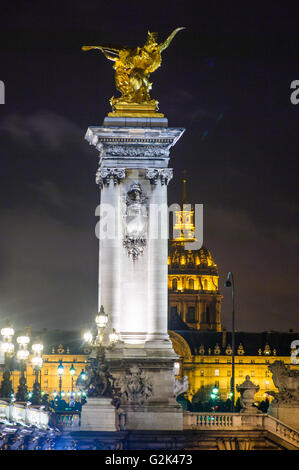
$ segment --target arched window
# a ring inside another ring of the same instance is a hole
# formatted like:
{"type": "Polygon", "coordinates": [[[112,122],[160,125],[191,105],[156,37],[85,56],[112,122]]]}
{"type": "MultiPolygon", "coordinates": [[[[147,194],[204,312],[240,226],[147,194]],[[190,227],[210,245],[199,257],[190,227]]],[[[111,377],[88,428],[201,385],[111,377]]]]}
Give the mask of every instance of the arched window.
{"type": "Polygon", "coordinates": [[[208,290],[208,283],[207,279],[204,279],[203,284],[203,286],[204,290],[208,290]]]}
{"type": "Polygon", "coordinates": [[[177,290],[177,279],[173,279],[172,282],[172,290],[177,290]]]}
{"type": "Polygon", "coordinates": [[[190,278],[188,281],[188,289],[190,290],[194,290],[194,279],[190,278]]]}

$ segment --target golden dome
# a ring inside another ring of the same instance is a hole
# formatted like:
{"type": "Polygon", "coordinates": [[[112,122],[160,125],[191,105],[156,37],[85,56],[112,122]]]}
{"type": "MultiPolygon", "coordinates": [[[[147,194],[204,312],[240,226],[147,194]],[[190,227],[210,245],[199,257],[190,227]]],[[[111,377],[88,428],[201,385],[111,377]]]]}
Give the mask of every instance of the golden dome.
{"type": "Polygon", "coordinates": [[[199,249],[195,250],[185,250],[184,243],[180,242],[172,241],[169,244],[168,258],[168,262],[169,270],[190,271],[190,270],[195,271],[202,273],[209,274],[218,274],[217,264],[214,261],[210,251],[204,246],[199,249]]]}

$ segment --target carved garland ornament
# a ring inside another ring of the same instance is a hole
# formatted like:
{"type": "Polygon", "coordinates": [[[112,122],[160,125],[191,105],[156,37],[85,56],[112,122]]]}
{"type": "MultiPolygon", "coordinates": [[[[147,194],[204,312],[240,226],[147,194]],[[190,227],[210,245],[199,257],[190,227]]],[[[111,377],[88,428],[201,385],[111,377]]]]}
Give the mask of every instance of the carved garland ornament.
{"type": "Polygon", "coordinates": [[[151,158],[152,157],[169,157],[170,150],[166,146],[162,145],[148,145],[132,144],[130,145],[115,145],[103,146],[101,153],[101,155],[109,156],[130,157],[136,158],[141,157],[151,158]]]}
{"type": "Polygon", "coordinates": [[[120,382],[121,388],[121,395],[124,400],[130,404],[140,406],[152,396],[153,390],[152,384],[142,369],[138,366],[132,366],[130,369],[130,374],[122,378],[120,382]]]}
{"type": "Polygon", "coordinates": [[[147,198],[142,190],[140,185],[134,182],[130,187],[126,195],[125,199],[124,222],[124,236],[123,245],[126,249],[129,257],[134,261],[143,254],[146,245],[147,225],[148,214],[147,203],[147,198]]]}

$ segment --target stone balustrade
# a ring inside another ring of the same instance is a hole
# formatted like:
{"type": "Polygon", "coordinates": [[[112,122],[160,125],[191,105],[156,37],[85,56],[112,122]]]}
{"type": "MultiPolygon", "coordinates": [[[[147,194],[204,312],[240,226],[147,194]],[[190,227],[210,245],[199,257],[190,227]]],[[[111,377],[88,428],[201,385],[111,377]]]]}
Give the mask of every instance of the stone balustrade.
{"type": "Polygon", "coordinates": [[[299,448],[299,432],[269,415],[265,414],[219,413],[200,413],[184,412],[183,424],[184,430],[233,430],[244,431],[261,429],[272,433],[299,448]]]}
{"type": "Polygon", "coordinates": [[[42,408],[44,407],[38,407],[32,406],[26,403],[17,402],[9,403],[3,400],[0,400],[0,418],[8,421],[12,423],[18,423],[23,424],[29,426],[35,426],[41,429],[47,429],[49,424],[49,413],[42,408]]]}

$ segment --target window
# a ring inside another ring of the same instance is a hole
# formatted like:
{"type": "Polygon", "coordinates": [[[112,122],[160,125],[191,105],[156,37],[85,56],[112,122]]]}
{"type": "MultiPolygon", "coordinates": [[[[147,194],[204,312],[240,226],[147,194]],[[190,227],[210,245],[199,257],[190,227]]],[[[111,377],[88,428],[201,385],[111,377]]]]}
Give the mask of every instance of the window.
{"type": "Polygon", "coordinates": [[[44,375],[48,375],[48,369],[44,369],[43,373],[44,371],[44,375]]]}
{"type": "Polygon", "coordinates": [[[219,359],[217,359],[219,358],[215,359],[215,363],[218,364],[219,364],[219,359]]]}
{"type": "Polygon", "coordinates": [[[269,388],[269,383],[271,382],[267,381],[265,383],[265,389],[268,390],[269,388]]]}
{"type": "Polygon", "coordinates": [[[172,282],[172,290],[177,290],[177,286],[178,282],[177,284],[177,279],[173,279],[172,282]]]}
{"type": "Polygon", "coordinates": [[[208,290],[208,283],[207,279],[204,279],[203,284],[203,288],[204,290],[208,290]]]}
{"type": "Polygon", "coordinates": [[[170,312],[172,317],[172,315],[177,315],[178,313],[178,311],[177,306],[171,306],[170,312]]]}
{"type": "Polygon", "coordinates": [[[190,290],[194,290],[194,279],[190,278],[188,281],[188,289],[190,290]]]}
{"type": "Polygon", "coordinates": [[[265,372],[265,376],[268,377],[270,376],[270,372],[268,370],[265,372]]]}
{"type": "Polygon", "coordinates": [[[210,323],[210,310],[209,306],[206,306],[206,323],[210,323]]]}
{"type": "Polygon", "coordinates": [[[231,370],[227,370],[227,377],[231,377],[231,370]]]}
{"type": "Polygon", "coordinates": [[[200,376],[204,376],[204,370],[201,370],[200,372],[200,376]]]}
{"type": "Polygon", "coordinates": [[[189,306],[188,309],[187,313],[186,320],[188,323],[194,323],[195,321],[195,307],[193,306],[189,306]]]}
{"type": "Polygon", "coordinates": [[[239,364],[243,364],[243,360],[241,359],[239,359],[239,364]]]}
{"type": "Polygon", "coordinates": [[[251,360],[251,364],[255,364],[255,360],[251,360]]]}
{"type": "Polygon", "coordinates": [[[251,371],[251,377],[254,377],[255,375],[255,371],[251,371]]]}
{"type": "Polygon", "coordinates": [[[239,373],[239,377],[243,377],[243,371],[240,370],[239,373]]]}
{"type": "Polygon", "coordinates": [[[219,369],[216,369],[215,372],[215,376],[219,376],[219,369]]]}

